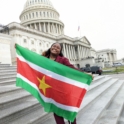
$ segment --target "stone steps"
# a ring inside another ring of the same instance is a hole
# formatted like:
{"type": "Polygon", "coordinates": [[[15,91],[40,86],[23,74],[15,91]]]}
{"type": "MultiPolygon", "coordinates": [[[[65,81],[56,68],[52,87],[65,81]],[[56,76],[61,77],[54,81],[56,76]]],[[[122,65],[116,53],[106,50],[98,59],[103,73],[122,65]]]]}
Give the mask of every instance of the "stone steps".
{"type": "Polygon", "coordinates": [[[0,73],[13,73],[17,71],[15,69],[11,70],[10,69],[6,70],[0,70],[0,73]]]}
{"type": "Polygon", "coordinates": [[[12,75],[14,76],[4,76],[0,77],[0,82],[11,80],[15,79],[16,77],[16,75],[12,75]]]}
{"type": "Polygon", "coordinates": [[[17,83],[16,82],[16,81],[15,77],[9,79],[8,78],[3,80],[2,82],[0,79],[0,86],[9,85],[17,83]]]}
{"type": "MultiPolygon", "coordinates": [[[[32,112],[36,109],[37,109],[38,105],[39,106],[41,107],[36,99],[35,101],[33,97],[32,99],[23,101],[22,103],[20,100],[20,104],[14,105],[11,107],[9,107],[0,111],[0,124],[8,124],[12,121],[10,120],[16,120],[16,119],[21,117],[23,115],[31,114],[29,113],[32,112]]],[[[20,123],[18,122],[17,122],[18,124],[20,123]]]]}
{"type": "Polygon", "coordinates": [[[124,107],[118,121],[118,124],[124,124],[124,107]]]}
{"type": "MultiPolygon", "coordinates": [[[[95,75],[94,79],[89,88],[88,91],[85,96],[77,116],[77,124],[124,124],[124,106],[123,108],[124,102],[124,81],[121,81],[117,79],[113,79],[110,77],[106,75],[107,76],[99,76],[95,75]],[[121,100],[121,102],[117,102],[121,100]],[[110,119],[108,117],[109,115],[110,119]]],[[[0,124],[56,124],[53,115],[53,113],[46,113],[43,108],[35,98],[26,91],[21,88],[15,86],[16,80],[16,76],[15,74],[16,70],[16,66],[8,68],[8,66],[1,68],[1,64],[0,67],[0,97],[0,124]]],[[[64,121],[67,122],[67,120],[64,121]]]]}
{"type": "MultiPolygon", "coordinates": [[[[120,89],[114,98],[112,102],[106,109],[102,114],[100,118],[95,124],[105,124],[103,123],[108,124],[117,124],[118,121],[123,109],[124,105],[124,94],[123,96],[124,90],[124,85],[123,85],[122,85],[121,89],[120,89]]],[[[120,81],[117,83],[122,83],[123,84],[123,82],[124,81],[120,81]]]]}
{"type": "Polygon", "coordinates": [[[12,72],[8,73],[3,73],[5,72],[1,73],[0,72],[0,77],[6,77],[6,78],[10,76],[13,76],[11,77],[16,76],[17,73],[16,72],[10,73],[12,72]]]}
{"type": "Polygon", "coordinates": [[[8,69],[12,70],[17,69],[16,65],[15,67],[11,66],[7,67],[0,67],[0,71],[3,70],[8,70],[8,69]]]}
{"type": "MultiPolygon", "coordinates": [[[[77,123],[82,124],[82,122],[85,122],[85,124],[95,124],[96,122],[99,118],[101,114],[111,102],[116,94],[120,89],[122,85],[122,83],[117,83],[115,82],[109,89],[108,87],[108,91],[107,89],[104,93],[100,94],[99,98],[90,104],[84,112],[82,109],[82,115],[80,112],[79,115],[77,118],[77,123]]],[[[98,91],[100,92],[99,89],[98,91]]],[[[92,97],[94,97],[93,95],[92,97]]]]}
{"type": "MultiPolygon", "coordinates": [[[[42,109],[41,105],[39,109],[35,109],[37,110],[32,112],[31,110],[29,111],[33,114],[32,115],[28,114],[21,117],[19,115],[19,119],[13,120],[14,121],[11,120],[9,120],[9,122],[10,124],[10,121],[12,121],[11,123],[15,123],[16,124],[16,122],[24,123],[22,122],[25,121],[25,123],[29,123],[29,119],[31,115],[32,116],[34,117],[30,120],[30,124],[39,123],[46,121],[49,117],[53,116],[52,112],[51,114],[46,114],[48,113],[44,112],[43,107],[42,109]],[[24,117],[25,119],[26,120],[23,119],[24,117]]],[[[112,78],[108,77],[106,79],[108,80],[112,78]]],[[[92,87],[90,90],[93,88],[97,88],[96,87],[92,87]]],[[[100,84],[102,85],[101,81],[100,84]]],[[[97,84],[92,84],[95,85],[97,84]]]]}
{"type": "MultiPolygon", "coordinates": [[[[32,112],[33,119],[30,120],[30,122],[31,124],[36,123],[36,120],[38,122],[38,121],[44,121],[44,120],[48,119],[49,116],[52,116],[52,114],[48,114],[44,112],[43,108],[40,106],[40,108],[36,109],[37,111],[34,111],[32,112]],[[38,115],[40,115],[39,117],[38,115]],[[41,113],[39,114],[39,113],[41,113]]],[[[25,121],[25,120],[29,121],[29,119],[31,115],[30,114],[24,115],[24,117],[22,116],[22,118],[21,117],[19,117],[19,120],[18,120],[20,123],[23,123],[23,121],[25,121]],[[25,120],[22,119],[25,118],[25,120]]],[[[17,119],[11,123],[16,123],[17,119]]],[[[9,120],[9,124],[11,120],[9,120]]],[[[26,91],[24,91],[25,93],[26,91]]],[[[38,102],[36,104],[39,103],[38,102]]],[[[29,122],[27,122],[28,124],[29,122]]],[[[30,112],[31,112],[31,109],[30,112]]],[[[22,109],[20,108],[20,109],[22,109]]],[[[12,95],[12,94],[11,95],[12,95]]],[[[34,98],[35,99],[35,98],[34,98]]],[[[33,104],[34,105],[34,104],[33,104]]],[[[26,123],[26,122],[25,122],[26,123]]]]}
{"type": "Polygon", "coordinates": [[[18,92],[23,89],[20,88],[15,86],[15,84],[13,85],[8,85],[0,86],[0,96],[8,95],[9,94],[14,92],[12,91],[17,91],[18,92]]]}
{"type": "Polygon", "coordinates": [[[0,67],[6,67],[10,66],[10,64],[0,64],[0,67]]]}

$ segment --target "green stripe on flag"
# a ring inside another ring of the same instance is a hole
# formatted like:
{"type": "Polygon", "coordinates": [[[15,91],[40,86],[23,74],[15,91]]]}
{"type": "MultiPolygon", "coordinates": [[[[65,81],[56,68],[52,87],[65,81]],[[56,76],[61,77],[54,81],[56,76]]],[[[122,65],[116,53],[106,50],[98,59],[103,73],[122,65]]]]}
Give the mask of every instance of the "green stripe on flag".
{"type": "Polygon", "coordinates": [[[38,91],[36,90],[38,89],[36,89],[20,78],[16,78],[16,83],[17,81],[16,86],[17,86],[21,87],[28,91],[29,92],[35,97],[37,98],[37,99],[41,104],[44,108],[45,111],[48,112],[53,112],[57,114],[59,116],[61,116],[68,120],[72,121],[73,122],[76,117],[77,113],[78,112],[72,112],[64,110],[60,108],[59,108],[53,104],[51,103],[47,103],[43,101],[38,91]]]}
{"type": "Polygon", "coordinates": [[[59,63],[51,60],[35,53],[18,45],[16,45],[16,51],[18,55],[23,57],[26,60],[34,64],[36,64],[36,65],[48,70],[60,75],[71,79],[74,80],[78,81],[82,83],[84,83],[90,85],[91,81],[92,83],[92,78],[91,76],[79,71],[66,66],[59,63]]]}

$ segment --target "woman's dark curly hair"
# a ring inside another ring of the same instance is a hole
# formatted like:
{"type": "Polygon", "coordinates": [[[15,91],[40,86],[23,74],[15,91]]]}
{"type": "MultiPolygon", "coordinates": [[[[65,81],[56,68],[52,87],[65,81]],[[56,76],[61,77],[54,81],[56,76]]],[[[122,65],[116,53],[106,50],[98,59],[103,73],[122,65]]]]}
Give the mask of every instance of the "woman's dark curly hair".
{"type": "Polygon", "coordinates": [[[49,49],[47,51],[43,52],[43,54],[41,55],[48,57],[50,56],[50,51],[51,47],[55,44],[60,44],[61,48],[59,56],[63,57],[64,56],[62,52],[63,47],[62,44],[58,43],[53,43],[49,49]]]}

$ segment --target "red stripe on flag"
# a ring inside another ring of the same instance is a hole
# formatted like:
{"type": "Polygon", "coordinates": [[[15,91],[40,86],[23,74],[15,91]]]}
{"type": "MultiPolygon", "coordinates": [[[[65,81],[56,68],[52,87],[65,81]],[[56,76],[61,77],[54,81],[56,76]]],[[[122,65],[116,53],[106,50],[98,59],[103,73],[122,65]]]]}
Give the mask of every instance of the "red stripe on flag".
{"type": "MultiPolygon", "coordinates": [[[[46,93],[45,95],[46,97],[54,99],[55,101],[61,104],[67,105],[69,106],[80,107],[80,105],[84,96],[86,92],[86,90],[75,86],[73,85],[68,84],[59,80],[54,79],[35,70],[30,67],[27,63],[23,62],[18,59],[17,58],[18,69],[17,67],[17,72],[26,78],[33,83],[37,85],[37,87],[39,87],[39,83],[40,84],[37,78],[37,77],[41,79],[42,79],[44,75],[45,76],[45,80],[46,84],[50,85],[53,88],[50,88],[46,89],[46,93]]],[[[44,95],[43,91],[41,89],[40,92],[44,95]]]]}

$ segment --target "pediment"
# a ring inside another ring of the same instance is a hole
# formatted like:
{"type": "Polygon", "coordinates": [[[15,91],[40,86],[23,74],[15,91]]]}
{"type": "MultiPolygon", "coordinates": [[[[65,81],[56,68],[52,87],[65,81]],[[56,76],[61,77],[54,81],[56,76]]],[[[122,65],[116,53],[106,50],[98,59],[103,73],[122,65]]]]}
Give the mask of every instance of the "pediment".
{"type": "Polygon", "coordinates": [[[82,37],[79,41],[80,41],[86,44],[91,45],[87,38],[86,37],[82,37]]]}

